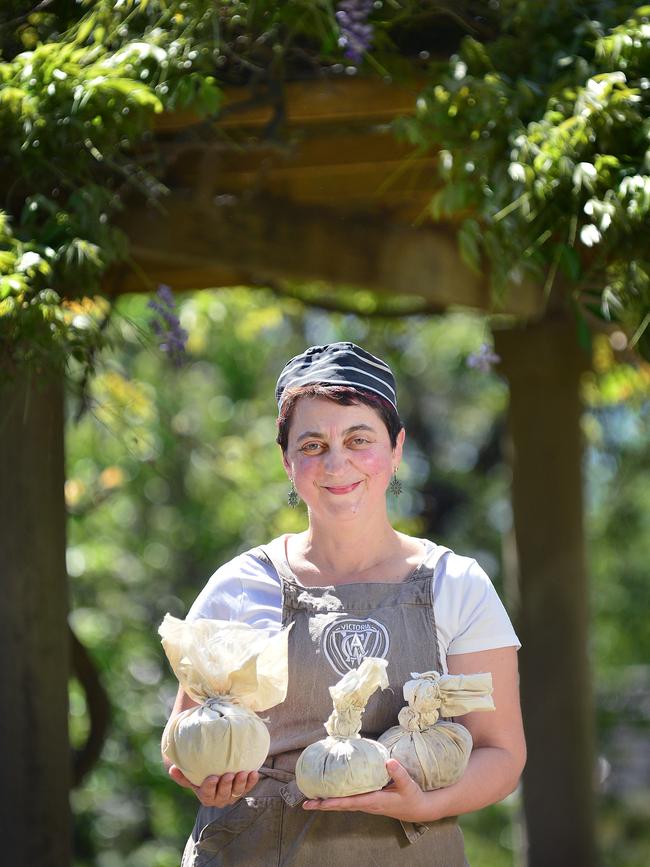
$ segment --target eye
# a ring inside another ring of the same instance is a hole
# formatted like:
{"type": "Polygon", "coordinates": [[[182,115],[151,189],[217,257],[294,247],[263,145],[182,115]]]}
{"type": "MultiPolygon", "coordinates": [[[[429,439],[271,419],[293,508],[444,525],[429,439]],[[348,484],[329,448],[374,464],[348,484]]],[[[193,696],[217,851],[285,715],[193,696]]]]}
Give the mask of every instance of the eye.
{"type": "Polygon", "coordinates": [[[309,442],[300,447],[300,449],[303,453],[315,454],[319,453],[323,448],[323,444],[316,442],[309,442]]]}
{"type": "Polygon", "coordinates": [[[362,446],[370,443],[370,440],[362,436],[357,436],[352,439],[351,444],[357,446],[362,446]]]}

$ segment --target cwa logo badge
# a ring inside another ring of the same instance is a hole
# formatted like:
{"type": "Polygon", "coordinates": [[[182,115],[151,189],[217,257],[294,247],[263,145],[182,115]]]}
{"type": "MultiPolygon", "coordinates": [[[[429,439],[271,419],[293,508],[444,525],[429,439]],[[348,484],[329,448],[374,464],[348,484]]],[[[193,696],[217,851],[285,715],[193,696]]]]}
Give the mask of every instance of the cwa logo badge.
{"type": "Polygon", "coordinates": [[[384,625],[372,619],[344,618],[328,625],[323,632],[321,642],[326,657],[333,668],[338,674],[343,675],[349,671],[357,668],[366,657],[386,658],[390,644],[388,632],[384,625]]]}

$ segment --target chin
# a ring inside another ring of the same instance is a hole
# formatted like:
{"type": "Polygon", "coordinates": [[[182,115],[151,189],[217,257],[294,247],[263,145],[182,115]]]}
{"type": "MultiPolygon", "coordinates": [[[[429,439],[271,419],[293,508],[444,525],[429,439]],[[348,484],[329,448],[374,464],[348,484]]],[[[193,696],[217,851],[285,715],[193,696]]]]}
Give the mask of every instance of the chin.
{"type": "Polygon", "coordinates": [[[368,509],[368,504],[363,496],[351,501],[336,503],[328,503],[322,511],[323,514],[327,514],[341,520],[352,520],[358,518],[360,514],[366,513],[368,509]]]}

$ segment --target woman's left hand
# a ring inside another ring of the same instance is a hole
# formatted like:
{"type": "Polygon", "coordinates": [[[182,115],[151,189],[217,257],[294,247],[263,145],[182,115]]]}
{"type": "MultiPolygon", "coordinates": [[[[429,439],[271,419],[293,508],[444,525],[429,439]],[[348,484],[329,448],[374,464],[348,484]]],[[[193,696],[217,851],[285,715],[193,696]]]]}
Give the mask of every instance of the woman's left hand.
{"type": "Polygon", "coordinates": [[[308,800],[303,803],[303,809],[310,810],[341,811],[359,811],[382,815],[409,822],[427,821],[427,796],[398,761],[391,759],[386,762],[387,770],[392,779],[391,783],[381,790],[365,794],[318,800],[308,800]]]}

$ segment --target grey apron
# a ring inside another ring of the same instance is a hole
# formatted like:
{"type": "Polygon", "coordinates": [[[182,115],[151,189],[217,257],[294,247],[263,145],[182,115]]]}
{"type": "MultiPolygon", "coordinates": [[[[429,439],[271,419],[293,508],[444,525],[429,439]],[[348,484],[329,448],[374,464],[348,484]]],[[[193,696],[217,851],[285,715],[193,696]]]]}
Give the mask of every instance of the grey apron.
{"type": "Polygon", "coordinates": [[[432,599],[433,573],[437,561],[448,549],[428,543],[424,560],[404,581],[396,583],[363,582],[326,587],[303,587],[289,569],[282,539],[249,553],[274,566],[282,582],[282,626],[293,624],[289,637],[289,683],[286,701],[262,715],[268,722],[271,738],[270,752],[258,784],[244,798],[221,809],[201,806],[180,867],[340,867],[349,863],[359,867],[391,867],[401,863],[414,867],[465,867],[462,834],[454,817],[418,825],[362,812],[303,811],[293,772],[298,756],[306,746],[326,736],[323,725],[333,709],[328,688],[369,655],[388,659],[389,689],[372,694],[363,717],[362,736],[376,738],[397,722],[397,715],[403,704],[402,685],[411,678],[411,672],[442,671],[432,599]]]}

